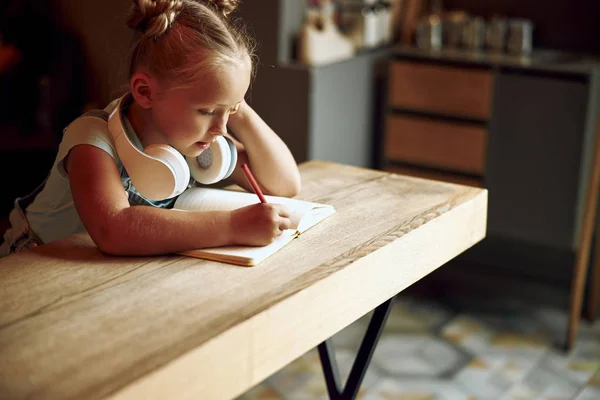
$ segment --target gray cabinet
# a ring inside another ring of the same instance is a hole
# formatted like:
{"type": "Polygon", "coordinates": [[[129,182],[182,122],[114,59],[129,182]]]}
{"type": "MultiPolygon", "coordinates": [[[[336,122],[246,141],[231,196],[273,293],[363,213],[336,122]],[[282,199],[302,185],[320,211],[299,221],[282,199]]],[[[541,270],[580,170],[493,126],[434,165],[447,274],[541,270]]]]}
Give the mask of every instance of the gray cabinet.
{"type": "Polygon", "coordinates": [[[490,140],[485,179],[485,183],[489,190],[489,210],[488,221],[489,233],[548,246],[571,249],[575,247],[577,213],[579,205],[579,192],[582,156],[585,150],[583,144],[590,91],[590,81],[575,77],[524,75],[513,72],[498,72],[496,80],[490,140]]]}

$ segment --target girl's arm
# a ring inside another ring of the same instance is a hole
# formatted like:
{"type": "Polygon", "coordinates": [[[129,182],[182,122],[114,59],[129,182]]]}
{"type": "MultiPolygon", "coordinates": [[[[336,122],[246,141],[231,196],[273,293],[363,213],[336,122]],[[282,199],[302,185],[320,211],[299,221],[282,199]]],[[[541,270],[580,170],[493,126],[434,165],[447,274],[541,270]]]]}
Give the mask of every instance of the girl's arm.
{"type": "Polygon", "coordinates": [[[130,206],[126,192],[123,188],[117,166],[113,158],[103,150],[90,145],[79,145],[72,148],[65,162],[68,174],[75,207],[88,233],[102,252],[118,255],[153,255],[173,253],[178,251],[232,244],[251,244],[260,245],[269,243],[285,229],[290,227],[289,213],[280,206],[269,204],[258,204],[233,211],[195,212],[157,208],[149,206],[130,206]]]}
{"type": "Polygon", "coordinates": [[[287,197],[293,197],[299,193],[301,186],[300,174],[296,163],[288,147],[279,137],[244,100],[238,111],[229,118],[228,125],[239,140],[235,140],[228,135],[234,142],[238,150],[238,165],[234,171],[231,178],[237,184],[249,191],[253,190],[240,167],[242,163],[247,162],[251,168],[252,172],[265,194],[287,197]]]}

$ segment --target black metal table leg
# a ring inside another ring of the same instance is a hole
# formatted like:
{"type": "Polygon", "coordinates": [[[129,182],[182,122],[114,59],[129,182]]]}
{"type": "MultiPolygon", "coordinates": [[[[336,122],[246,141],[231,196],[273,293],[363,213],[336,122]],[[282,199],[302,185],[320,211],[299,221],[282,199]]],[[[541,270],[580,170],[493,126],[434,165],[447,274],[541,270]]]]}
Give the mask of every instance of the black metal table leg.
{"type": "Polygon", "coordinates": [[[329,396],[331,400],[354,400],[358,394],[360,386],[365,375],[372,356],[379,339],[392,306],[394,297],[383,303],[376,308],[372,316],[364,337],[362,341],[345,386],[342,388],[341,380],[339,374],[337,362],[335,358],[334,349],[330,339],[326,340],[318,346],[319,354],[322,366],[329,396]]]}

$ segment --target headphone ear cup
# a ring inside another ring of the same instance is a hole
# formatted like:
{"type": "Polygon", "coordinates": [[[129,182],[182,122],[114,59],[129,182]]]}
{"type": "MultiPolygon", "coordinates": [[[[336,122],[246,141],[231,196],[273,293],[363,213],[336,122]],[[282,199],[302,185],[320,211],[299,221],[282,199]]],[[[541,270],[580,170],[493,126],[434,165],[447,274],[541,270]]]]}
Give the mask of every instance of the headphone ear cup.
{"type": "Polygon", "coordinates": [[[238,155],[236,146],[232,140],[228,138],[223,136],[222,138],[225,140],[229,148],[230,152],[230,165],[228,170],[223,178],[224,179],[228,178],[233,172],[237,164],[238,155]]]}
{"type": "Polygon", "coordinates": [[[219,136],[214,143],[211,144],[209,148],[203,151],[199,156],[194,158],[186,157],[192,177],[198,182],[202,184],[213,184],[226,178],[232,173],[237,161],[237,152],[234,145],[229,139],[229,143],[225,137],[219,136]],[[234,150],[232,152],[232,145],[234,150]]]}
{"type": "Polygon", "coordinates": [[[156,145],[151,145],[145,148],[144,151],[147,155],[160,159],[167,163],[173,170],[175,181],[175,186],[171,197],[181,194],[188,186],[190,179],[190,171],[184,157],[176,150],[169,145],[161,144],[154,144],[156,145]]]}

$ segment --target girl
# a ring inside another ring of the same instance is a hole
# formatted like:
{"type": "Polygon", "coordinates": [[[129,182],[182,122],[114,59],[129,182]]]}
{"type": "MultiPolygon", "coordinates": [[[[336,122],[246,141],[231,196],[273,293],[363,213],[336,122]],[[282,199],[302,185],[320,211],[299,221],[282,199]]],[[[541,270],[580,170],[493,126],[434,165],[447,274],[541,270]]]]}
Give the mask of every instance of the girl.
{"type": "MultiPolygon", "coordinates": [[[[230,179],[251,191],[240,165],[248,163],[264,193],[292,198],[300,189],[300,177],[296,163],[288,148],[244,100],[253,72],[253,44],[243,29],[227,18],[236,7],[238,0],[134,0],[128,25],[137,31],[130,57],[129,90],[122,102],[114,101],[103,111],[105,115],[118,104],[121,108],[126,133],[140,150],[152,144],[168,144],[186,157],[197,157],[221,134],[234,141],[238,154],[238,162],[230,179]],[[231,128],[235,138],[226,131],[231,128]]],[[[185,212],[172,209],[175,198],[159,201],[147,200],[135,190],[116,152],[106,123],[98,119],[78,118],[65,129],[55,162],[46,181],[28,198],[17,199],[10,215],[11,228],[6,232],[0,254],[4,255],[86,230],[102,252],[115,255],[156,255],[191,249],[231,244],[266,245],[291,226],[289,211],[282,205],[260,203],[228,212],[185,212]]]]}

